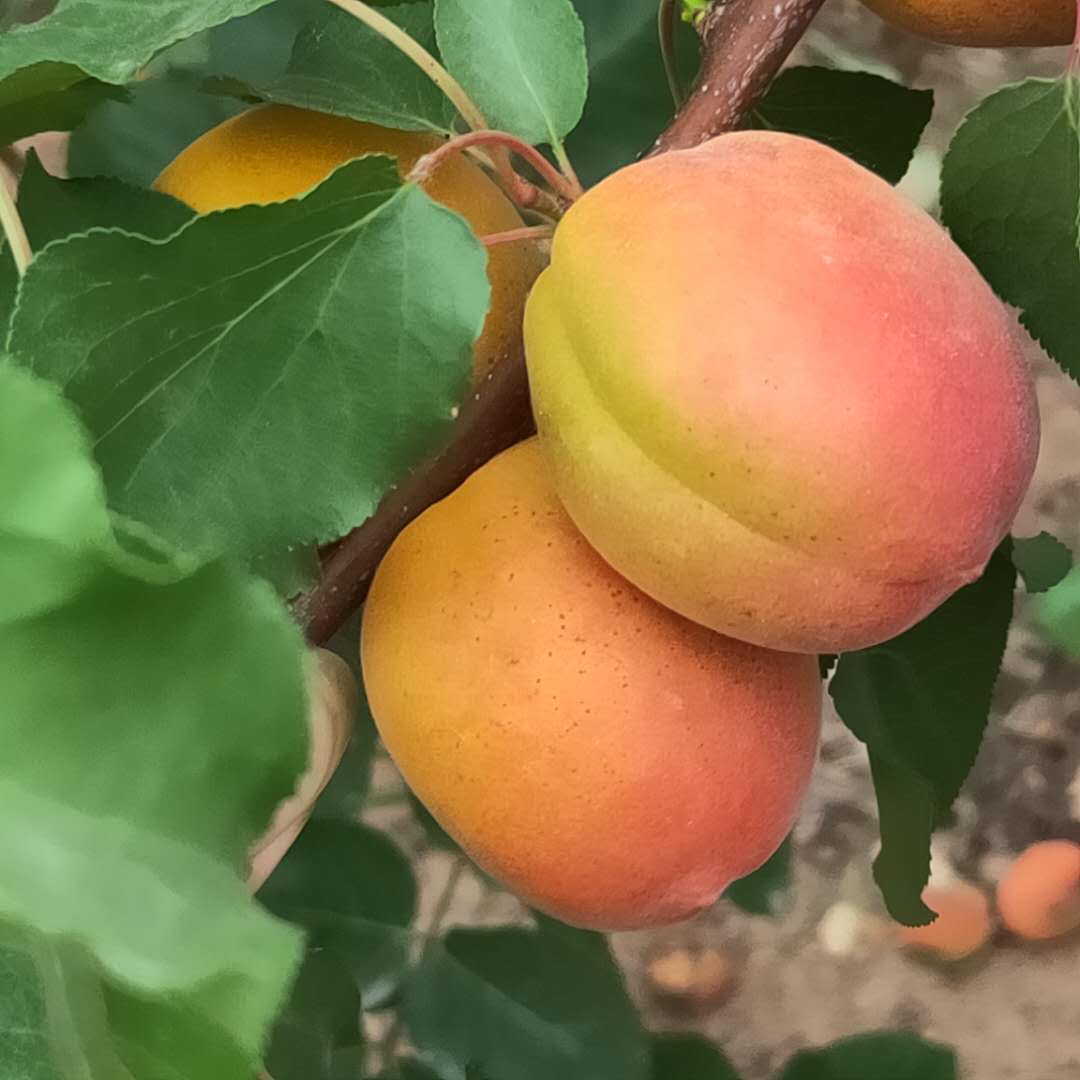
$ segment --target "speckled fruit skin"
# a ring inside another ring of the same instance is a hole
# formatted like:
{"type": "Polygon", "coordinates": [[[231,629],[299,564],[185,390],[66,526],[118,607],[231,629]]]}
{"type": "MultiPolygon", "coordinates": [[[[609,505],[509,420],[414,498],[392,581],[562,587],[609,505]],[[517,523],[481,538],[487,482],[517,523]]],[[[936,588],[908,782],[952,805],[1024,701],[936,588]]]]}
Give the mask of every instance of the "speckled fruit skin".
{"type": "Polygon", "coordinates": [[[999,883],[996,898],[999,912],[1005,925],[1019,937],[1036,941],[1053,939],[1080,928],[1080,844],[1064,840],[1052,840],[1034,844],[1017,858],[999,883]]]}
{"type": "Polygon", "coordinates": [[[1076,27],[1076,8],[1074,0],[864,0],[867,6],[892,23],[931,40],[958,45],[990,47],[1066,45],[1071,41],[1076,27]]]}
{"type": "Polygon", "coordinates": [[[905,630],[978,575],[1011,523],[1033,472],[1040,434],[1033,387],[1006,310],[939,225],[869,172],[821,144],[790,135],[749,132],[721,136],[693,150],[669,153],[623,169],[592,189],[569,211],[556,232],[552,263],[535,285],[526,309],[525,340],[535,413],[560,496],[580,529],[617,570],[661,603],[720,632],[769,648],[826,653],[870,646],[905,630]]]}
{"type": "MultiPolygon", "coordinates": [[[[438,137],[394,130],[316,112],[284,106],[258,106],[219,125],[187,147],[161,174],[154,186],[202,213],[253,203],[268,203],[296,197],[310,190],[345,162],[365,154],[386,154],[396,158],[401,174],[406,175],[420,157],[441,145],[438,137]]],[[[475,349],[475,374],[482,377],[499,358],[517,349],[526,295],[543,264],[532,244],[513,244],[494,247],[488,253],[488,273],[492,289],[491,310],[475,349]]],[[[522,221],[513,205],[482,170],[458,154],[439,166],[424,187],[431,197],[464,216],[479,237],[522,227],[522,221]]]]}
{"type": "Polygon", "coordinates": [[[820,718],[820,679],[815,658],[765,651],[712,633],[659,606],[613,572],[575,529],[557,499],[535,439],[502,453],[400,535],[378,571],[364,612],[361,652],[367,696],[382,738],[407,781],[445,829],[486,869],[529,903],[573,925],[609,930],[671,923],[711,904],[731,881],[756,869],[789,832],[815,760],[820,718]]]}

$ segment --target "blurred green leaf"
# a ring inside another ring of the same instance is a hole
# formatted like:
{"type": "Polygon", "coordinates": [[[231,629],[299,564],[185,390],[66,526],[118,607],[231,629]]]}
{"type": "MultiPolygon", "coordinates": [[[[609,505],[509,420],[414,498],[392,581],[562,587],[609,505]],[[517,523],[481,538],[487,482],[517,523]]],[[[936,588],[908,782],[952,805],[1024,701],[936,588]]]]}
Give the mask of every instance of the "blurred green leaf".
{"type": "Polygon", "coordinates": [[[1035,537],[1013,540],[1013,563],[1023,579],[1027,593],[1043,593],[1057,585],[1067,576],[1073,565],[1072,553],[1063,543],[1046,531],[1035,537]]]}
{"type": "Polygon", "coordinates": [[[489,126],[512,133],[533,144],[560,143],[580,120],[588,89],[588,69],[582,24],[569,0],[544,0],[544,4],[523,4],[516,0],[435,0],[435,24],[438,43],[444,62],[486,117],[489,126]]]}
{"type": "Polygon", "coordinates": [[[763,866],[753,873],[731,885],[724,894],[726,898],[751,915],[776,916],[786,908],[791,880],[791,841],[789,837],[763,866]]]}
{"type": "Polygon", "coordinates": [[[1069,572],[1062,582],[1034,600],[1034,610],[1037,622],[1053,642],[1073,655],[1080,655],[1080,566],[1069,572]]]}
{"type": "Polygon", "coordinates": [[[797,1054],[779,1076],[777,1080],[957,1080],[955,1056],[948,1048],[925,1041],[915,1034],[901,1033],[865,1034],[836,1043],[829,1047],[797,1054]]]}
{"type": "Polygon", "coordinates": [[[948,812],[976,758],[980,746],[1012,616],[1016,572],[1011,559],[1011,543],[1007,540],[995,553],[981,579],[958,592],[927,619],[899,637],[875,647],[842,656],[829,688],[843,722],[869,747],[881,819],[882,847],[874,872],[890,912],[901,923],[922,924],[934,916],[920,898],[929,875],[929,836],[948,812]]]}
{"type": "Polygon", "coordinates": [[[395,992],[408,960],[409,928],[416,912],[416,886],[409,862],[387,836],[360,824],[313,818],[259,893],[259,899],[274,913],[309,930],[311,944],[342,956],[350,967],[366,1008],[379,1007],[395,992]]]}
{"type": "Polygon", "coordinates": [[[324,948],[316,947],[308,950],[286,1006],[278,1018],[272,1033],[266,1057],[266,1069],[275,1080],[336,1080],[335,1068],[339,1064],[338,1053],[342,1047],[357,1048],[364,1044],[360,1026],[361,999],[350,971],[335,953],[324,948]]]}
{"type": "MultiPolygon", "coordinates": [[[[416,64],[359,20],[340,10],[324,4],[325,10],[300,34],[286,69],[272,81],[254,86],[259,95],[271,101],[331,113],[402,130],[450,132],[456,113],[444,95],[416,64]]],[[[406,3],[383,8],[382,12],[431,52],[437,52],[431,5],[406,3]]]]}
{"type": "Polygon", "coordinates": [[[539,917],[537,929],[454,930],[440,943],[431,943],[419,965],[406,983],[403,1007],[412,1043],[436,1064],[482,1067],[501,1080],[646,1080],[649,1074],[649,1046],[603,937],[539,917]]]}
{"type": "Polygon", "coordinates": [[[718,1048],[705,1038],[694,1035],[659,1035],[653,1037],[651,1080],[739,1080],[736,1072],[718,1048]]]}
{"type": "Polygon", "coordinates": [[[145,522],[171,542],[196,552],[228,551],[247,560],[299,544],[337,538],[365,520],[408,467],[439,441],[468,385],[473,343],[484,321],[489,291],[483,251],[466,222],[413,186],[400,187],[396,166],[388,158],[370,157],[344,166],[303,199],[218,213],[196,219],[163,243],[110,231],[72,237],[40,252],[24,277],[12,326],[10,348],[17,363],[60,382],[92,431],[114,510],[145,522]]]}
{"type": "Polygon", "coordinates": [[[820,67],[789,68],[778,77],[753,111],[753,126],[805,136],[827,144],[895,185],[904,177],[933,110],[934,96],[931,90],[914,90],[873,74],[828,69],[820,67]]]}
{"type": "Polygon", "coordinates": [[[1080,79],[1070,76],[1058,81],[1030,80],[992,95],[970,114],[959,131],[945,159],[942,184],[942,217],[956,240],[1003,299],[1022,310],[1021,322],[1073,379],[1080,379],[1080,232],[1080,79]]]}
{"type": "MultiPolygon", "coordinates": [[[[658,0],[624,0],[618,4],[607,0],[573,0],[584,25],[589,68],[588,96],[582,118],[566,144],[582,181],[591,185],[646,151],[672,119],[675,109],[662,65],[657,26],[658,0]]],[[[698,38],[688,26],[680,22],[677,37],[684,70],[691,74],[697,62],[698,38]]]]}

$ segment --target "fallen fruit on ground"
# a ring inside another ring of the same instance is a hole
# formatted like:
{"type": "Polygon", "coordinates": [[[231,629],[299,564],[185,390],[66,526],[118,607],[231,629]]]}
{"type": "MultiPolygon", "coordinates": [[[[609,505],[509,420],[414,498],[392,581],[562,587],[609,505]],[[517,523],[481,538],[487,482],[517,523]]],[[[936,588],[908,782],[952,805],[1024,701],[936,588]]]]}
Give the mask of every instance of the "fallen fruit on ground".
{"type": "MultiPolygon", "coordinates": [[[[399,131],[340,117],[284,106],[258,106],[217,126],[190,145],[164,170],[154,186],[202,213],[253,203],[269,203],[303,195],[345,162],[366,154],[385,154],[396,158],[401,175],[406,175],[420,157],[440,146],[439,138],[427,134],[399,131]]],[[[524,300],[542,264],[535,247],[527,242],[496,246],[489,251],[488,273],[492,288],[491,310],[475,349],[475,372],[479,378],[501,357],[517,351],[524,300]]],[[[464,216],[479,237],[520,228],[523,222],[511,202],[481,169],[459,154],[440,164],[423,187],[431,197],[464,216]]]]}
{"type": "Polygon", "coordinates": [[[784,134],[745,131],[629,166],[597,185],[570,209],[555,234],[552,263],[535,285],[526,309],[526,349],[537,424],[560,496],[576,524],[613,567],[663,604],[719,632],[766,647],[827,654],[869,646],[903,632],[980,573],[1009,527],[1033,474],[1040,434],[1034,392],[1011,318],[970,262],[934,221],[865,169],[819,143],[784,134]]]}
{"type": "Polygon", "coordinates": [[[997,905],[1003,924],[1017,936],[1031,940],[1048,940],[1067,934],[1080,927],[1080,845],[1066,840],[1052,840],[1034,844],[1017,858],[999,882],[997,890],[997,905]]]}
{"type": "Polygon", "coordinates": [[[345,661],[326,649],[314,649],[309,658],[308,685],[309,704],[308,719],[310,741],[308,766],[297,782],[294,794],[280,803],[268,828],[249,850],[248,886],[254,893],[265,882],[297,838],[310,817],[315,804],[339,765],[351,738],[358,705],[358,691],[355,678],[345,661]]]}
{"type": "Polygon", "coordinates": [[[384,743],[414,792],[478,864],[534,906],[574,925],[610,930],[674,922],[710,905],[732,881],[757,869],[789,832],[815,760],[820,721],[820,680],[816,658],[767,651],[718,635],[659,606],[615,573],[575,529],[557,498],[536,439],[500,454],[400,535],[378,570],[364,613],[361,654],[369,702],[384,743]]]}
{"type": "Polygon", "coordinates": [[[908,948],[950,962],[964,960],[982,950],[990,941],[994,930],[989,901],[980,889],[968,882],[957,882],[944,886],[932,886],[923,891],[922,900],[938,917],[933,923],[922,927],[896,927],[897,939],[908,948]]]}
{"type": "Polygon", "coordinates": [[[1071,42],[1076,25],[1077,11],[1074,0],[864,0],[867,6],[895,25],[935,41],[959,45],[991,47],[1065,45],[1071,42]]]}

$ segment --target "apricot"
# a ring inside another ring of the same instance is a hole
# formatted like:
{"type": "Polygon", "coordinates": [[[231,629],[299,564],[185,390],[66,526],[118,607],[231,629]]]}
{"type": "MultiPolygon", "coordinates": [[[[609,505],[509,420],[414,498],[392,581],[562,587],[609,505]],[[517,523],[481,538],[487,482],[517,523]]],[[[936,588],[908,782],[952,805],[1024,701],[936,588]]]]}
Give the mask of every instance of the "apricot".
{"type": "Polygon", "coordinates": [[[891,23],[934,41],[958,45],[992,47],[1065,45],[1071,41],[1076,27],[1077,10],[1074,0],[864,0],[865,4],[891,23]]]}
{"type": "Polygon", "coordinates": [[[555,233],[551,266],[542,273],[526,306],[525,339],[534,410],[558,492],[575,523],[612,566],[660,603],[722,633],[769,648],[829,653],[866,647],[901,633],[980,573],[1014,517],[1034,470],[1040,429],[1033,387],[1008,314],[973,266],[934,221],[861,166],[819,143],[786,134],[742,131],[629,166],[601,182],[571,208],[555,233]]]}
{"type": "Polygon", "coordinates": [[[368,699],[382,739],[405,779],[446,831],[486,870],[533,906],[575,925],[608,930],[670,923],[712,904],[731,882],[755,870],[776,850],[791,826],[815,759],[820,719],[820,681],[815,658],[767,651],[715,634],[658,605],[617,575],[591,548],[562,510],[535,438],[499,455],[399,536],[377,572],[363,618],[361,652],[368,699]]]}
{"type": "Polygon", "coordinates": [[[1017,936],[1030,940],[1049,940],[1066,934],[1080,927],[1080,845],[1066,840],[1053,840],[1034,844],[1016,859],[1002,878],[997,889],[997,905],[1003,924],[1017,936]]]}
{"type": "MultiPolygon", "coordinates": [[[[296,197],[310,190],[346,161],[367,154],[384,154],[395,158],[402,176],[408,173],[419,158],[441,144],[437,136],[394,130],[326,114],[286,106],[260,105],[220,124],[190,145],[165,169],[154,184],[157,189],[175,197],[201,213],[253,203],[269,203],[296,197]]],[[[488,253],[488,274],[492,290],[490,313],[474,349],[476,377],[483,376],[500,357],[514,350],[520,338],[522,313],[527,294],[542,265],[535,248],[527,243],[495,246],[488,253]]],[[[522,221],[512,203],[481,169],[459,154],[440,164],[424,186],[430,196],[463,216],[479,237],[522,227],[522,221]]]]}
{"type": "Polygon", "coordinates": [[[982,950],[991,939],[994,930],[989,901],[981,890],[968,882],[956,882],[949,885],[928,887],[922,894],[923,902],[939,916],[933,923],[922,927],[897,927],[896,933],[899,941],[909,948],[949,962],[956,962],[967,958],[982,950]]]}

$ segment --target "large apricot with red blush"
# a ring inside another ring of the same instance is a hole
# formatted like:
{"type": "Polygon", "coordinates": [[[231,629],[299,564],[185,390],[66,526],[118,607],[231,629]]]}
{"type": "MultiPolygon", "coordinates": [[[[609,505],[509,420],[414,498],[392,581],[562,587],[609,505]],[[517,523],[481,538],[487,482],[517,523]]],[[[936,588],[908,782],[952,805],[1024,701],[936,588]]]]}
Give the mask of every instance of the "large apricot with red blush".
{"type": "MultiPolygon", "coordinates": [[[[434,135],[396,130],[332,115],[285,106],[269,105],[255,107],[213,128],[181,152],[156,181],[155,187],[203,213],[254,203],[268,203],[301,196],[349,160],[368,154],[383,154],[395,158],[401,175],[406,175],[421,156],[439,147],[440,139],[434,135]]],[[[519,350],[522,313],[529,289],[543,264],[533,245],[519,243],[493,247],[488,254],[488,274],[492,289],[490,313],[474,349],[476,377],[484,375],[499,358],[519,350]]],[[[517,211],[493,180],[468,159],[456,154],[440,164],[423,186],[430,196],[463,216],[479,237],[522,227],[517,211]]]]}
{"type": "Polygon", "coordinates": [[[671,923],[711,904],[732,881],[759,867],[790,830],[815,759],[820,719],[820,680],[816,658],[766,651],[716,634],[658,605],[614,572],[576,530],[557,498],[535,439],[504,452],[400,534],[378,571],[363,615],[362,658],[368,701],[384,742],[408,783],[444,828],[490,873],[535,907],[576,925],[608,930],[671,923]]]}
{"type": "Polygon", "coordinates": [[[537,422],[558,492],[575,523],[612,566],[659,602],[719,632],[766,647],[824,653],[866,647],[903,632],[980,573],[1013,519],[1035,467],[1039,430],[1034,391],[1009,315],[966,257],[934,221],[865,169],[816,141],[775,133],[743,131],[629,166],[601,182],[572,207],[556,231],[551,264],[535,285],[525,312],[526,351],[537,422]]]}

